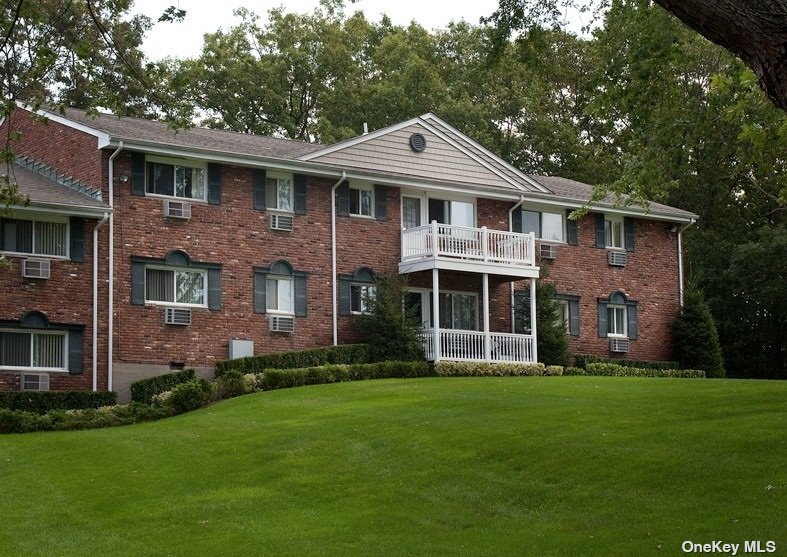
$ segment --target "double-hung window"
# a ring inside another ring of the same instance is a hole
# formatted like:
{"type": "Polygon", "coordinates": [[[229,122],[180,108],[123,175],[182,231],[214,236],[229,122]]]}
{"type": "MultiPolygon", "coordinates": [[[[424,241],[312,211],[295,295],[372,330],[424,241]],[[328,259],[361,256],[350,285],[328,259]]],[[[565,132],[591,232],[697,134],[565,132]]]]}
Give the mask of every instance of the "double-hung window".
{"type": "Polygon", "coordinates": [[[266,282],[266,289],[267,311],[270,313],[279,313],[291,315],[295,313],[294,298],[294,281],[292,277],[276,276],[268,276],[266,282]]]}
{"type": "Polygon", "coordinates": [[[371,311],[371,301],[376,299],[376,288],[374,285],[364,284],[351,284],[350,288],[351,298],[351,312],[355,314],[369,314],[371,311]]]}
{"type": "Polygon", "coordinates": [[[207,307],[207,274],[206,270],[164,269],[147,267],[145,271],[145,301],[148,302],[207,307]]]}
{"type": "Polygon", "coordinates": [[[558,299],[556,306],[557,312],[556,319],[556,323],[568,333],[570,332],[570,316],[569,301],[565,299],[558,299]]]}
{"type": "Polygon", "coordinates": [[[146,161],[146,193],[151,194],[195,200],[207,200],[206,169],[197,163],[154,157],[148,157],[146,161]]]}
{"type": "Polygon", "coordinates": [[[68,353],[67,336],[66,332],[24,332],[17,330],[0,330],[0,369],[29,369],[39,371],[68,371],[67,357],[68,353]]]}
{"type": "Polygon", "coordinates": [[[292,175],[286,176],[279,176],[268,173],[266,180],[266,209],[288,212],[293,212],[293,202],[294,192],[292,175]]]}
{"type": "Polygon", "coordinates": [[[67,222],[22,219],[2,218],[0,222],[0,251],[36,255],[60,257],[66,257],[68,253],[69,236],[67,222]]]}
{"type": "Polygon", "coordinates": [[[619,292],[614,292],[607,298],[598,298],[599,337],[610,337],[636,339],[638,335],[638,303],[619,292]]]}
{"type": "Polygon", "coordinates": [[[624,228],[623,219],[608,215],[605,215],[604,223],[605,247],[610,248],[624,248],[624,228]]]}
{"type": "Polygon", "coordinates": [[[349,187],[349,214],[355,216],[374,217],[374,189],[372,186],[366,187],[349,187]]]}
{"type": "Polygon", "coordinates": [[[564,214],[544,211],[522,210],[521,214],[522,224],[521,232],[527,234],[534,233],[535,237],[546,241],[565,242],[564,225],[564,214]]]}
{"type": "Polygon", "coordinates": [[[625,305],[608,305],[607,308],[608,332],[608,336],[615,337],[622,337],[627,338],[628,334],[627,327],[627,309],[625,305]]]}

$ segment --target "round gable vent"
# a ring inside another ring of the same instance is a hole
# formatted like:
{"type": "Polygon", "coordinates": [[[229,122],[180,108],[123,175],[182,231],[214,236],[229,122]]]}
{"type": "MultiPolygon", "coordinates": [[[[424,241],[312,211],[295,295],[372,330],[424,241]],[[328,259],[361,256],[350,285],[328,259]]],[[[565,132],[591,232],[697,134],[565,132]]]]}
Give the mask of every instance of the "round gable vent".
{"type": "Polygon", "coordinates": [[[415,133],[411,135],[409,142],[412,149],[416,152],[423,152],[426,147],[426,140],[424,136],[420,133],[415,133]]]}

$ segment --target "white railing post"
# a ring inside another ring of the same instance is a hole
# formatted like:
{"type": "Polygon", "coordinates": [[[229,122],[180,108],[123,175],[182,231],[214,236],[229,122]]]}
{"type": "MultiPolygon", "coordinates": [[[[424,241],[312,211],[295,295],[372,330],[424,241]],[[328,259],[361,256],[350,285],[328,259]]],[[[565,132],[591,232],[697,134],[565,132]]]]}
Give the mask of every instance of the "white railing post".
{"type": "Polygon", "coordinates": [[[529,232],[529,239],[527,243],[526,252],[526,258],[527,262],[531,265],[535,265],[536,262],[535,257],[535,236],[534,232],[529,232]]]}
{"type": "Polygon", "coordinates": [[[531,326],[532,348],[532,362],[538,362],[537,347],[537,336],[536,313],[536,278],[530,278],[530,316],[531,326]]]}
{"type": "Polygon", "coordinates": [[[488,274],[483,272],[482,277],[483,314],[484,338],[484,360],[488,363],[491,359],[491,348],[490,325],[489,288],[488,274]]]}
{"type": "Polygon", "coordinates": [[[436,220],[432,220],[431,223],[432,245],[433,249],[433,260],[438,258],[439,247],[438,228],[438,224],[436,220]]]}
{"type": "MultiPolygon", "coordinates": [[[[439,362],[441,355],[440,333],[439,318],[439,271],[436,267],[432,269],[433,287],[433,294],[432,298],[433,306],[432,308],[434,324],[434,361],[439,362]]],[[[433,230],[436,229],[436,221],[433,221],[433,230]]]]}
{"type": "Polygon", "coordinates": [[[481,231],[482,249],[483,259],[486,262],[489,258],[489,243],[488,230],[486,226],[482,226],[481,231]]]}

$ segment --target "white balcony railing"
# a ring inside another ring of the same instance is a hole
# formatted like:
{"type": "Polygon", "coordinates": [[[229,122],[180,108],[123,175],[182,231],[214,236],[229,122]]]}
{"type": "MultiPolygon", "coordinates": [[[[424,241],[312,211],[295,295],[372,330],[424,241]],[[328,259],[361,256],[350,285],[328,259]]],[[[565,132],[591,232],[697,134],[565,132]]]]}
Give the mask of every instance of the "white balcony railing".
{"type": "Polygon", "coordinates": [[[430,224],[402,230],[402,262],[424,259],[446,258],[490,263],[535,266],[535,238],[533,234],[525,234],[494,230],[449,225],[434,222],[430,224]]]}
{"type": "Polygon", "coordinates": [[[524,363],[533,362],[533,336],[527,335],[489,332],[489,356],[485,352],[485,332],[448,329],[439,329],[439,340],[436,344],[434,330],[423,330],[420,334],[428,360],[477,361],[504,362],[519,362],[524,363]],[[438,345],[440,350],[439,356],[435,350],[438,345]]]}

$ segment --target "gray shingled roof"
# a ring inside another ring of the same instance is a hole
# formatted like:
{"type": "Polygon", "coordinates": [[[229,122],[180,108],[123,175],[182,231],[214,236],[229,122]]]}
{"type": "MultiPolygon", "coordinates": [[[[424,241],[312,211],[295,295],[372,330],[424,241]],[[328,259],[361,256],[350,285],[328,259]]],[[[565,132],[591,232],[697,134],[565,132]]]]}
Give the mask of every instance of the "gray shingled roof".
{"type": "Polygon", "coordinates": [[[166,122],[129,117],[120,117],[108,114],[100,114],[94,117],[79,109],[67,108],[64,115],[68,119],[109,135],[114,139],[132,142],[136,141],[215,151],[228,154],[294,159],[303,154],[323,148],[321,145],[297,141],[219,130],[200,128],[183,129],[176,132],[169,128],[166,122]]]}
{"type": "Polygon", "coordinates": [[[28,197],[32,205],[38,204],[60,206],[74,208],[103,209],[109,209],[108,205],[88,195],[65,186],[39,173],[16,164],[13,166],[11,179],[16,183],[20,193],[28,197]]]}
{"type": "MultiPolygon", "coordinates": [[[[593,192],[593,186],[573,180],[560,177],[531,175],[531,177],[553,192],[555,196],[567,200],[572,200],[584,203],[590,200],[593,192]]],[[[655,215],[661,215],[689,219],[698,217],[693,213],[659,203],[651,202],[646,212],[655,215]]],[[[611,194],[595,204],[603,208],[616,206],[616,197],[611,194]]],[[[644,213],[645,209],[639,205],[633,204],[625,207],[627,209],[644,213]]],[[[550,195],[538,194],[546,199],[550,199],[550,195]]],[[[620,201],[625,203],[625,195],[620,201]]]]}

